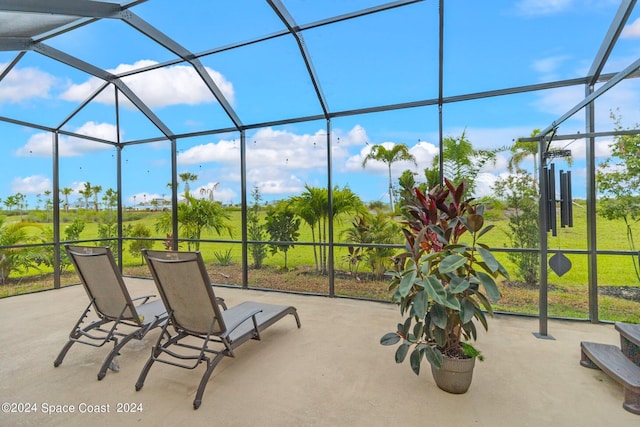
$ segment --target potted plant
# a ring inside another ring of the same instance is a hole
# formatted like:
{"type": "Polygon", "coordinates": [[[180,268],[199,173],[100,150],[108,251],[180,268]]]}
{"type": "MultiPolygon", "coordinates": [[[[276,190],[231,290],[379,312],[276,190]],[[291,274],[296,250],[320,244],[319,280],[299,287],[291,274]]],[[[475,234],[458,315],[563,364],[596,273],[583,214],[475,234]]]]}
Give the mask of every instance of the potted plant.
{"type": "Polygon", "coordinates": [[[418,376],[423,357],[429,361],[435,381],[441,389],[454,393],[465,393],[470,385],[476,357],[482,360],[481,353],[468,342],[477,338],[476,321],[488,330],[487,315],[493,315],[492,304],[501,297],[495,280],[501,276],[508,279],[508,273],[492,254],[489,247],[477,241],[494,227],[484,225],[484,207],[471,199],[463,200],[467,183],[454,186],[449,180],[445,180],[445,187],[437,186],[425,195],[417,187],[411,192],[403,192],[403,204],[409,218],[402,229],[406,240],[406,251],[395,258],[395,268],[385,273],[391,276],[389,289],[393,291],[393,301],[398,304],[405,321],[397,325],[397,331],[385,334],[381,339],[382,345],[394,345],[400,342],[395,354],[396,363],[402,363],[410,352],[409,360],[412,369],[418,376]]]}

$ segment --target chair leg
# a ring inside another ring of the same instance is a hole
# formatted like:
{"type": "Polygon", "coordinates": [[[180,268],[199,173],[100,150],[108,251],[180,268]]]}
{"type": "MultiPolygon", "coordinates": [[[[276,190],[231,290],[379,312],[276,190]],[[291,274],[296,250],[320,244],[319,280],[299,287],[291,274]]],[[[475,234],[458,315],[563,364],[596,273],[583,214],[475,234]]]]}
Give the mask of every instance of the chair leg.
{"type": "Polygon", "coordinates": [[[114,342],[114,347],[110,353],[106,357],[99,371],[97,376],[98,380],[102,380],[105,376],[107,371],[111,365],[112,362],[115,357],[120,354],[120,350],[133,338],[136,336],[137,332],[125,336],[122,340],[114,342]]]}
{"type": "Polygon", "coordinates": [[[102,319],[99,321],[93,322],[81,330],[80,327],[84,322],[84,320],[87,316],[91,308],[91,303],[90,303],[80,317],[72,329],[69,335],[69,341],[65,345],[54,362],[54,367],[58,367],[62,362],[72,345],[81,337],[83,332],[87,332],[100,327],[109,321],[102,319]]]}
{"type": "Polygon", "coordinates": [[[155,360],[155,358],[152,354],[147,361],[142,371],[141,372],[135,385],[135,390],[138,391],[143,388],[144,382],[149,371],[155,360]]]}
{"type": "Polygon", "coordinates": [[[67,353],[71,347],[71,346],[76,342],[70,339],[65,345],[57,357],[54,362],[54,367],[58,367],[61,364],[67,353]]]}
{"type": "Polygon", "coordinates": [[[136,391],[139,391],[143,386],[147,375],[151,367],[161,352],[161,348],[169,345],[177,340],[177,336],[172,338],[170,334],[167,331],[168,323],[165,323],[160,334],[156,343],[152,349],[151,354],[139,376],[135,386],[136,391]],[[163,337],[164,337],[167,336],[167,342],[163,345],[161,345],[163,337]]]}
{"type": "Polygon", "coordinates": [[[213,371],[219,362],[226,356],[223,351],[216,355],[216,357],[209,362],[206,370],[202,377],[193,403],[194,409],[198,409],[201,404],[204,391],[206,386],[213,371]]]}
{"type": "Polygon", "coordinates": [[[301,328],[301,324],[297,311],[293,311],[293,313],[292,313],[295,318],[296,324],[297,324],[297,328],[301,328]]]}

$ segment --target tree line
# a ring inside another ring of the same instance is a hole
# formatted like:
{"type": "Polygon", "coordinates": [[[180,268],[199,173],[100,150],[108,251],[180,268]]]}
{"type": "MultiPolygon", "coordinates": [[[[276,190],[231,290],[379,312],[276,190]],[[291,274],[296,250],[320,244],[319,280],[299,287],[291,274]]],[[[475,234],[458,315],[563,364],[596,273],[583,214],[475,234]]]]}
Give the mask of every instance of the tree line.
{"type": "MultiPolygon", "coordinates": [[[[301,225],[310,228],[315,269],[320,275],[328,272],[329,223],[351,217],[351,224],[341,237],[354,244],[342,258],[355,277],[365,265],[376,276],[383,276],[394,250],[384,247],[373,247],[368,244],[394,244],[400,241],[403,210],[400,194],[419,186],[425,192],[438,185],[440,159],[436,157],[431,165],[424,170],[424,178],[417,184],[414,173],[407,169],[400,176],[396,185],[392,181],[391,166],[399,161],[415,161],[405,144],[391,146],[374,145],[361,164],[364,169],[372,159],[387,164],[389,181],[389,206],[374,202],[367,206],[348,186],[332,188],[332,211],[329,213],[329,194],[327,189],[307,185],[301,194],[264,206],[258,186],[253,189],[247,212],[248,249],[253,268],[261,268],[268,254],[283,256],[283,268],[288,268],[288,252],[297,244],[301,225]]],[[[484,201],[491,203],[501,202],[507,210],[509,246],[515,248],[536,248],[538,244],[539,222],[537,207],[539,192],[535,168],[533,175],[520,167],[529,156],[537,165],[538,144],[518,140],[510,147],[493,150],[476,150],[463,131],[462,136],[445,138],[443,148],[444,175],[456,185],[465,179],[470,195],[475,187],[476,179],[483,165],[495,161],[498,151],[510,151],[509,176],[497,180],[493,188],[495,197],[484,201]]],[[[636,250],[631,225],[640,218],[640,197],[637,192],[640,182],[640,135],[616,136],[611,144],[612,156],[598,166],[597,181],[601,195],[598,213],[606,219],[622,219],[627,226],[627,238],[631,249],[636,250]]],[[[201,199],[190,194],[189,182],[197,181],[197,175],[187,172],[178,175],[184,184],[184,199],[177,205],[179,235],[186,240],[188,249],[198,249],[204,230],[232,236],[229,210],[213,199],[213,191],[201,192],[201,199]]],[[[52,241],[52,230],[34,222],[8,223],[0,216],[0,246],[52,241]],[[29,226],[41,230],[40,234],[28,231],[29,226]]],[[[3,282],[13,272],[52,263],[52,254],[28,248],[20,249],[0,249],[0,278],[3,282]]],[[[539,256],[534,252],[510,252],[508,256],[518,269],[517,276],[527,283],[538,283],[539,256]]],[[[142,224],[124,227],[125,237],[133,238],[129,248],[132,254],[139,254],[141,248],[151,246],[151,230],[142,224]]],[[[86,182],[80,193],[83,197],[85,209],[99,210],[99,197],[103,188],[86,182]]],[[[102,217],[98,236],[115,244],[117,236],[116,215],[102,217]]],[[[156,232],[164,233],[170,239],[172,231],[172,217],[170,212],[162,212],[154,225],[156,232]]],[[[78,240],[84,227],[81,220],[77,219],[63,230],[67,241],[78,240]]],[[[17,194],[2,201],[9,211],[15,207],[26,209],[23,195],[17,194]]],[[[102,199],[108,211],[117,205],[117,193],[107,188],[102,199]]],[[[68,209],[68,196],[73,192],[69,187],[59,190],[65,198],[64,205],[68,209]]],[[[640,282],[640,267],[633,261],[640,282]]],[[[612,116],[620,130],[619,118],[612,116]]],[[[534,130],[530,136],[536,136],[539,130],[534,130]]]]}

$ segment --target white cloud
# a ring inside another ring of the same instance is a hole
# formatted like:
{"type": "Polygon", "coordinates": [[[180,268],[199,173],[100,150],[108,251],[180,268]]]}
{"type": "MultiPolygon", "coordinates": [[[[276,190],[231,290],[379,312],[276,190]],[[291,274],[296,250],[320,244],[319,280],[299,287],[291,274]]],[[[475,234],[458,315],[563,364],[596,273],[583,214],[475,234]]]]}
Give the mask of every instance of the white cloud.
{"type": "Polygon", "coordinates": [[[625,26],[620,37],[630,39],[640,38],[640,18],[637,18],[634,22],[625,26]]]}
{"type": "MultiPolygon", "coordinates": [[[[636,101],[640,95],[640,82],[636,79],[629,79],[622,82],[610,89],[595,100],[595,120],[599,125],[599,131],[612,130],[613,122],[610,116],[611,111],[618,111],[628,126],[640,122],[640,109],[636,101]]],[[[566,113],[585,98],[584,86],[574,86],[554,89],[542,92],[533,104],[539,111],[554,114],[558,119],[566,113]]],[[[560,126],[560,133],[565,134],[569,133],[584,132],[585,114],[583,109],[576,113],[560,126]]]]}
{"type": "Polygon", "coordinates": [[[419,170],[423,170],[426,168],[431,166],[435,157],[438,155],[439,151],[436,145],[425,141],[420,141],[415,145],[410,148],[410,153],[415,157],[417,165],[419,170]]]}
{"type": "Polygon", "coordinates": [[[529,16],[538,15],[547,15],[559,13],[569,8],[572,4],[574,0],[522,0],[516,3],[515,7],[518,13],[529,16]]]}
{"type": "Polygon", "coordinates": [[[494,185],[498,178],[498,176],[491,173],[479,173],[477,177],[476,176],[474,197],[479,198],[486,196],[492,195],[493,193],[492,189],[494,185]]]}
{"type": "Polygon", "coordinates": [[[545,112],[560,117],[585,98],[584,87],[583,86],[572,86],[570,87],[563,87],[541,92],[537,100],[532,104],[541,112],[545,112]]]}
{"type": "Polygon", "coordinates": [[[564,62],[570,59],[568,55],[560,55],[556,56],[552,56],[535,60],[532,65],[533,69],[539,73],[548,74],[552,74],[556,72],[564,62]]]}
{"type": "Polygon", "coordinates": [[[481,174],[486,173],[496,174],[501,172],[507,170],[510,154],[506,153],[497,153],[496,156],[495,161],[486,162],[480,170],[481,174]]]}
{"type": "MultiPolygon", "coordinates": [[[[412,161],[400,161],[393,163],[391,167],[392,173],[392,177],[396,178],[408,169],[414,172],[418,172],[422,175],[421,171],[431,166],[434,157],[438,154],[438,150],[435,145],[424,141],[421,141],[413,146],[408,146],[410,153],[416,159],[417,167],[412,161]]],[[[362,162],[371,151],[372,145],[366,144],[357,154],[346,157],[344,170],[347,172],[363,172],[362,162]]],[[[380,161],[370,159],[367,162],[364,171],[371,174],[388,176],[389,165],[380,161]]],[[[375,145],[381,145],[388,149],[394,147],[397,143],[387,141],[375,145]]]]}
{"type": "MultiPolygon", "coordinates": [[[[296,134],[289,131],[270,128],[259,129],[253,136],[247,138],[247,167],[249,171],[256,170],[260,171],[267,167],[276,167],[284,170],[309,169],[323,169],[327,168],[326,157],[326,134],[324,130],[319,130],[312,134],[296,134]]],[[[213,162],[233,165],[237,167],[240,157],[240,145],[238,140],[221,140],[194,146],[179,153],[177,158],[179,166],[199,165],[213,162]]],[[[333,150],[332,155],[335,162],[347,156],[347,147],[359,144],[366,139],[366,134],[361,127],[356,126],[347,133],[336,131],[333,136],[333,150]]]]}
{"type": "Polygon", "coordinates": [[[49,178],[41,175],[34,175],[27,177],[17,177],[12,180],[11,187],[13,193],[34,194],[42,193],[45,191],[51,191],[53,187],[49,178]]]}
{"type": "MultiPolygon", "coordinates": [[[[4,102],[19,103],[31,98],[48,98],[50,92],[56,81],[55,77],[47,73],[31,67],[25,68],[15,68],[5,76],[0,83],[0,104],[4,102]]],[[[8,64],[0,63],[0,70],[3,70],[8,64]]]]}
{"type": "Polygon", "coordinates": [[[185,166],[213,162],[226,163],[235,162],[239,162],[240,154],[240,147],[239,142],[235,141],[222,140],[216,143],[211,142],[206,144],[194,146],[184,151],[178,153],[177,160],[179,166],[185,166]]]}
{"type": "MultiPolygon", "coordinates": [[[[258,186],[263,195],[281,195],[299,193],[304,190],[304,185],[325,185],[309,181],[315,179],[313,173],[324,173],[327,167],[326,154],[326,130],[320,129],[313,133],[297,134],[289,130],[263,128],[247,138],[247,182],[249,187],[258,186]]],[[[216,142],[210,142],[191,147],[179,153],[177,159],[179,166],[186,169],[196,164],[204,168],[205,163],[216,163],[216,170],[213,179],[218,179],[222,182],[239,182],[240,176],[236,173],[240,160],[240,141],[223,139],[216,142]]],[[[362,145],[369,139],[363,126],[356,125],[346,132],[335,128],[332,135],[332,159],[337,170],[344,169],[343,165],[349,155],[349,147],[362,145]]],[[[215,199],[224,202],[238,197],[235,191],[219,188],[214,191],[215,199]]]]}
{"type": "MultiPolygon", "coordinates": [[[[113,148],[110,145],[88,140],[60,135],[59,138],[59,153],[61,157],[69,157],[80,156],[87,153],[109,150],[113,148]]],[[[38,133],[31,136],[25,145],[16,150],[15,155],[22,157],[34,156],[41,157],[52,157],[53,137],[51,133],[38,133]]],[[[91,121],[74,130],[75,133],[110,140],[115,140],[116,136],[116,127],[110,124],[104,123],[96,123],[91,121]]]]}
{"type": "MultiPolygon", "coordinates": [[[[162,107],[181,104],[192,105],[215,102],[215,99],[193,67],[185,65],[175,65],[128,76],[121,79],[149,107],[162,107]]],[[[71,86],[67,91],[62,94],[61,98],[70,101],[84,101],[104,82],[98,78],[92,77],[85,82],[71,86]]],[[[220,73],[210,68],[204,67],[209,75],[229,102],[234,104],[234,89],[232,84],[220,73]]],[[[118,74],[134,69],[155,65],[156,61],[142,60],[131,65],[127,64],[120,64],[116,69],[107,71],[118,74]]],[[[110,92],[103,93],[95,101],[107,104],[113,104],[114,100],[110,92]]],[[[129,102],[124,103],[130,106],[129,102]]]]}
{"type": "Polygon", "coordinates": [[[302,192],[306,183],[295,174],[278,167],[263,167],[249,170],[247,176],[247,180],[252,188],[256,185],[260,190],[261,194],[266,195],[271,195],[294,194],[302,192]]]}
{"type": "Polygon", "coordinates": [[[357,145],[357,146],[365,144],[368,142],[369,138],[364,128],[360,125],[355,125],[347,134],[343,134],[340,130],[334,131],[334,138],[336,143],[345,146],[352,146],[357,145]]]}

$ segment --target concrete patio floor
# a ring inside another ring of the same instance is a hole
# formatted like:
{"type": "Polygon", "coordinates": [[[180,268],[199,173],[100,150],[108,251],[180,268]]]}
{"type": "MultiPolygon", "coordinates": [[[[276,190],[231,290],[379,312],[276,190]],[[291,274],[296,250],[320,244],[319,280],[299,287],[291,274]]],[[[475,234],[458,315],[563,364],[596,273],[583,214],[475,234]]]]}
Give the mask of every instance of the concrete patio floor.
{"type": "MultiPolygon", "coordinates": [[[[66,341],[69,331],[88,302],[81,286],[0,299],[0,403],[30,404],[31,413],[0,412],[0,425],[86,425],[110,423],[115,425],[316,426],[417,426],[422,425],[493,426],[640,426],[640,417],[622,409],[623,389],[600,371],[580,367],[580,340],[619,344],[613,326],[563,321],[549,321],[549,332],[556,340],[536,339],[538,319],[501,315],[490,320],[490,331],[480,335],[477,345],[487,359],[476,365],[472,387],[465,395],[451,395],[436,388],[426,361],[420,377],[413,374],[407,362],[398,366],[394,361],[395,347],[382,347],[378,340],[401,320],[398,309],[391,304],[225,288],[215,290],[231,305],[248,300],[297,306],[303,328],[297,330],[293,317],[287,316],[264,332],[262,341],[251,341],[239,347],[236,359],[227,358],[216,368],[207,386],[201,407],[194,411],[192,403],[204,366],[191,371],[155,363],[141,391],[135,392],[134,384],[160,331],[155,329],[142,341],[131,341],[120,356],[121,371],[108,373],[101,382],[95,376],[108,349],[74,345],[59,368],[53,368],[53,361],[66,341]],[[44,409],[63,409],[56,404],[75,408],[76,413],[43,413],[44,409]],[[88,405],[98,405],[105,413],[78,413],[88,405]],[[134,413],[117,412],[132,406],[139,411],[134,413]]],[[[126,279],[133,295],[156,293],[152,282],[142,279],[126,279]]]]}

